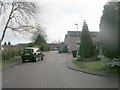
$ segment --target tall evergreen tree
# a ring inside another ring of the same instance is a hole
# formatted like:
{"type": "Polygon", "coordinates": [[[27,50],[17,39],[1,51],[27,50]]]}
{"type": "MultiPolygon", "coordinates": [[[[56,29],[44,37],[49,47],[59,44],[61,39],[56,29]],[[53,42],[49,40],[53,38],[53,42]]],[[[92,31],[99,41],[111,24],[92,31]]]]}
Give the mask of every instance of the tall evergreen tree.
{"type": "Polygon", "coordinates": [[[82,30],[81,37],[80,47],[79,52],[80,50],[80,56],[86,58],[88,58],[94,55],[95,54],[94,50],[95,52],[95,47],[94,47],[92,39],[89,32],[87,23],[84,21],[82,30]]]}
{"type": "Polygon", "coordinates": [[[11,42],[9,40],[8,45],[11,45],[11,42]]]}
{"type": "Polygon", "coordinates": [[[39,46],[39,48],[43,51],[45,51],[48,47],[48,45],[44,37],[40,34],[38,34],[34,42],[35,45],[39,46]]]}
{"type": "Polygon", "coordinates": [[[5,43],[4,41],[4,45],[7,45],[6,41],[5,43]]]}
{"type": "Polygon", "coordinates": [[[42,43],[45,43],[46,42],[43,36],[39,34],[36,39],[34,43],[38,45],[42,43]]]}
{"type": "Polygon", "coordinates": [[[120,47],[118,49],[118,45],[119,47],[120,45],[117,44],[119,44],[118,41],[118,32],[119,24],[120,24],[119,22],[120,16],[118,16],[118,2],[107,2],[109,3],[105,4],[102,17],[101,16],[100,29],[101,43],[103,54],[107,57],[112,59],[113,58],[118,58],[118,57],[120,54],[120,52],[117,50],[120,49],[120,47]]]}

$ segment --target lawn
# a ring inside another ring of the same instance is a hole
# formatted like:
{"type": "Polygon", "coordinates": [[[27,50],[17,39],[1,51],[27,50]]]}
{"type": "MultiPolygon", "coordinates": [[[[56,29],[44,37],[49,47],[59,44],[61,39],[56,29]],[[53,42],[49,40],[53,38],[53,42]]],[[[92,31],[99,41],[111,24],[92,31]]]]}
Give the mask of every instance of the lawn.
{"type": "Polygon", "coordinates": [[[73,63],[80,68],[83,68],[88,70],[97,71],[102,71],[102,69],[106,66],[100,61],[90,61],[92,62],[88,61],[90,62],[85,62],[81,61],[73,60],[73,63]]]}
{"type": "Polygon", "coordinates": [[[80,61],[74,60],[72,61],[77,67],[81,68],[92,71],[105,72],[116,74],[120,73],[120,68],[116,67],[114,68],[106,67],[105,63],[101,61],[88,61],[90,62],[86,61],[80,61]]]}

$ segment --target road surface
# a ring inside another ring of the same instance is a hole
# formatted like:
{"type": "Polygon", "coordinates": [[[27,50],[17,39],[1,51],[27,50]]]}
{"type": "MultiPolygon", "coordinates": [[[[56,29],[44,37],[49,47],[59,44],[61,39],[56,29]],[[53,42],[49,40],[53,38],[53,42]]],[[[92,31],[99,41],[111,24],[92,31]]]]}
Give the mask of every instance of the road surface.
{"type": "Polygon", "coordinates": [[[54,52],[50,51],[52,52],[46,52],[45,54],[45,58],[43,61],[35,62],[28,62],[19,64],[9,68],[3,70],[2,75],[3,75],[2,80],[3,78],[2,85],[3,83],[2,87],[5,88],[118,88],[118,80],[114,78],[111,78],[99,76],[91,75],[76,71],[68,69],[66,66],[66,60],[72,59],[72,55],[68,54],[60,54],[56,52],[52,51],[54,52]]]}

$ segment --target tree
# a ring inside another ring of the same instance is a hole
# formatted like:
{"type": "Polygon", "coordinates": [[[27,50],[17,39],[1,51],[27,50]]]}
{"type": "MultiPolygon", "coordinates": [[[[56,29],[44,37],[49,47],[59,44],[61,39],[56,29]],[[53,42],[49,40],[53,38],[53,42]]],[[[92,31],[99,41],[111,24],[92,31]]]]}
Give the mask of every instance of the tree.
{"type": "Polygon", "coordinates": [[[46,50],[48,46],[47,47],[47,43],[44,37],[40,34],[39,34],[36,39],[34,43],[35,45],[40,46],[38,47],[42,50],[40,51],[45,51],[46,50]]]}
{"type": "Polygon", "coordinates": [[[42,43],[46,42],[44,37],[40,34],[39,34],[36,39],[34,43],[38,45],[42,43]]]}
{"type": "MultiPolygon", "coordinates": [[[[118,3],[118,30],[120,27],[120,0],[118,3]]],[[[118,57],[119,59],[120,53],[120,42],[118,38],[118,57]]],[[[119,39],[120,37],[120,31],[118,31],[118,37],[119,39]]]]}
{"type": "Polygon", "coordinates": [[[39,35],[40,34],[46,41],[47,34],[46,36],[45,28],[40,25],[41,24],[37,24],[34,26],[37,26],[33,29],[35,29],[32,34],[33,36],[32,35],[32,40],[34,43],[36,39],[39,35]]]}
{"type": "Polygon", "coordinates": [[[32,40],[35,46],[38,46],[42,51],[46,51],[48,49],[48,45],[46,41],[46,34],[42,27],[39,27],[39,25],[36,29],[36,30],[33,34],[32,40]]]}
{"type": "Polygon", "coordinates": [[[11,42],[9,40],[8,45],[11,45],[11,42]]]}
{"type": "Polygon", "coordinates": [[[100,25],[100,33],[101,43],[103,54],[107,57],[112,59],[114,58],[118,58],[119,54],[120,56],[120,50],[119,52],[120,47],[119,46],[119,50],[118,47],[120,44],[118,42],[118,31],[119,25],[120,23],[118,23],[120,18],[120,16],[118,16],[118,2],[109,2],[105,4],[104,7],[103,14],[101,18],[100,25]]]}
{"type": "Polygon", "coordinates": [[[33,22],[32,24],[28,21],[32,20],[32,17],[35,15],[37,6],[35,3],[31,2],[4,2],[0,1],[0,16],[2,17],[3,14],[3,17],[6,11],[8,13],[7,9],[5,7],[9,8],[10,12],[8,16],[8,18],[3,29],[2,36],[0,40],[0,44],[1,44],[5,36],[6,32],[6,31],[11,29],[11,30],[20,32],[24,31],[28,31],[33,30],[34,26],[33,24],[32,26],[33,22]]]}
{"type": "Polygon", "coordinates": [[[94,47],[93,42],[89,32],[87,23],[84,21],[81,35],[81,39],[79,52],[81,57],[88,58],[94,55],[95,53],[95,45],[94,47]]]}
{"type": "Polygon", "coordinates": [[[4,45],[7,45],[6,41],[5,43],[4,41],[4,45]]]}

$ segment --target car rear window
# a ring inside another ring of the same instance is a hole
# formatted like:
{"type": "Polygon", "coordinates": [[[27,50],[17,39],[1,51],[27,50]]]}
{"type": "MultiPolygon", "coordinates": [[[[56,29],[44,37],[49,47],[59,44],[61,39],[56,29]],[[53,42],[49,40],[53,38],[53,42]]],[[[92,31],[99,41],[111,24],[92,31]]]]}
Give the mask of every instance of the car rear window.
{"type": "Polygon", "coordinates": [[[33,52],[33,49],[24,49],[25,54],[27,51],[28,53],[33,52]]]}

